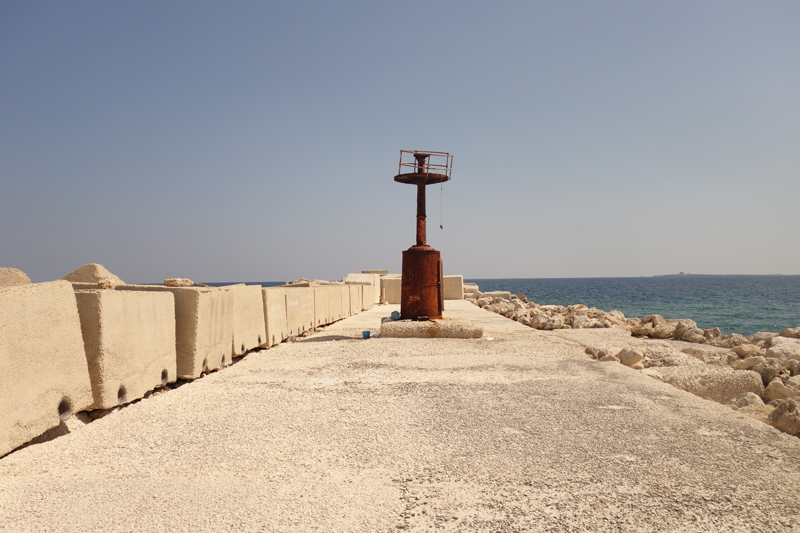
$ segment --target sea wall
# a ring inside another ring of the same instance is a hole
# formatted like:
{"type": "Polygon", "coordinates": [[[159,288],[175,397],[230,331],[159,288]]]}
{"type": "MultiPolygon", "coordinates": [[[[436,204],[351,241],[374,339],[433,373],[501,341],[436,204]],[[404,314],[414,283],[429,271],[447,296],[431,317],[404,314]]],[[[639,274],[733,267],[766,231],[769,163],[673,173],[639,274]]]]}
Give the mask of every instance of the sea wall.
{"type": "Polygon", "coordinates": [[[181,380],[192,380],[224,367],[253,351],[260,351],[281,342],[310,334],[316,329],[373,307],[380,297],[380,275],[387,271],[366,271],[346,276],[342,282],[301,279],[276,288],[241,284],[212,288],[184,278],[165,279],[165,285],[131,285],[97,264],[87,264],[66,275],[62,281],[32,284],[24,273],[15,269],[0,270],[0,364],[4,368],[0,384],[0,457],[29,442],[68,433],[76,419],[87,422],[181,380]]]}

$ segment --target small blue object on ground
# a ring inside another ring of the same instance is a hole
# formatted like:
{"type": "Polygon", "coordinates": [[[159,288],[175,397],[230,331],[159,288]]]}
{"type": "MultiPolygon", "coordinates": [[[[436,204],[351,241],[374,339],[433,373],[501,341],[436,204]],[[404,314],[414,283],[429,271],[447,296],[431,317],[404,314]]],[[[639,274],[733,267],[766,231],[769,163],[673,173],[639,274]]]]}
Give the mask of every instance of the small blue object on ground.
{"type": "Polygon", "coordinates": [[[395,311],[394,310],[391,314],[391,318],[396,321],[400,319],[400,315],[399,312],[395,311]]]}
{"type": "Polygon", "coordinates": [[[362,334],[364,339],[369,339],[371,335],[371,332],[369,331],[363,331],[362,334]]]}

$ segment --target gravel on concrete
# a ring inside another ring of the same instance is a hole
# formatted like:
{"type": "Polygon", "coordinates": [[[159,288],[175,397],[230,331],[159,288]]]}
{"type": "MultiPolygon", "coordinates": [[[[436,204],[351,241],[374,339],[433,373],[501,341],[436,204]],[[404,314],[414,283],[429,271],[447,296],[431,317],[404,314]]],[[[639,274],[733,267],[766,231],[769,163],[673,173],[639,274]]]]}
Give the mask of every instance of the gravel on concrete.
{"type": "MultiPolygon", "coordinates": [[[[486,331],[480,339],[362,338],[362,330],[380,331],[380,320],[399,306],[380,306],[332,325],[310,337],[250,354],[231,367],[133,404],[52,441],[30,446],[0,459],[0,532],[290,531],[361,532],[400,531],[580,531],[767,532],[800,530],[800,440],[712,401],[701,399],[620,364],[595,362],[583,352],[591,332],[538,331],[461,301],[446,301],[446,316],[480,322],[486,331]]],[[[622,331],[595,330],[598,343],[623,343],[622,331]]]]}

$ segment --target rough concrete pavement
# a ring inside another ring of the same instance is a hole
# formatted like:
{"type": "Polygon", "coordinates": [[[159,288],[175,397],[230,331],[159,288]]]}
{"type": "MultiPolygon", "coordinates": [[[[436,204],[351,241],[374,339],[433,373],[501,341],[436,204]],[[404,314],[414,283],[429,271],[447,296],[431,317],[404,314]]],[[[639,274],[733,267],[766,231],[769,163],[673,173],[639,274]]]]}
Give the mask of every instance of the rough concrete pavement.
{"type": "MultiPolygon", "coordinates": [[[[363,329],[379,332],[381,319],[399,306],[380,306],[335,324],[306,339],[249,355],[234,366],[129,406],[59,439],[25,448],[0,460],[0,531],[587,531],[800,531],[800,440],[713,402],[703,400],[618,364],[593,362],[583,352],[587,333],[537,331],[461,301],[446,301],[446,316],[480,321],[486,331],[482,339],[361,339],[363,329]]],[[[621,332],[594,330],[608,343],[621,332]]]]}

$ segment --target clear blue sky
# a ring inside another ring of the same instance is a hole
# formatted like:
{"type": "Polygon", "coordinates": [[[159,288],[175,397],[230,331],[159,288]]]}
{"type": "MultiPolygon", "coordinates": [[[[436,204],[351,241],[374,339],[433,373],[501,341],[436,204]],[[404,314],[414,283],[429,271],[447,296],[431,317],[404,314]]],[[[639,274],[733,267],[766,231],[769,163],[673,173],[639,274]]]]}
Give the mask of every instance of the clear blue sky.
{"type": "Polygon", "coordinates": [[[474,278],[632,276],[676,273],[800,274],[800,1],[539,2],[204,2],[0,1],[0,266],[21,268],[35,281],[57,279],[82,264],[98,261],[128,282],[155,282],[167,277],[189,277],[199,281],[264,281],[314,277],[332,279],[369,267],[400,271],[401,251],[414,244],[415,188],[393,182],[400,149],[442,150],[454,154],[453,180],[444,186],[444,231],[439,229],[439,189],[428,187],[429,243],[441,250],[446,272],[474,278]]]}

